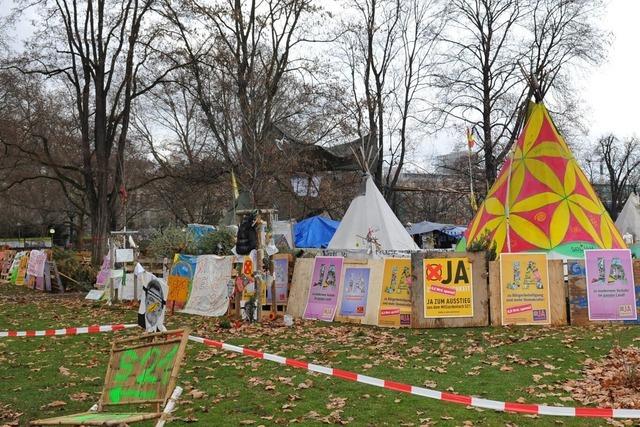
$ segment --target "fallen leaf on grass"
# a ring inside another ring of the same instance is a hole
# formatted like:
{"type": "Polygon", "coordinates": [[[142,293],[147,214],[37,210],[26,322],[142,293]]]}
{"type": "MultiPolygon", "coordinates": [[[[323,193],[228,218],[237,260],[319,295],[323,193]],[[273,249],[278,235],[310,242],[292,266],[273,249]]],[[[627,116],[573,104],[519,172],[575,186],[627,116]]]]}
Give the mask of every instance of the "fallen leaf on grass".
{"type": "Polygon", "coordinates": [[[71,373],[69,369],[63,366],[60,366],[59,369],[60,374],[62,374],[64,376],[70,376],[71,373]]]}

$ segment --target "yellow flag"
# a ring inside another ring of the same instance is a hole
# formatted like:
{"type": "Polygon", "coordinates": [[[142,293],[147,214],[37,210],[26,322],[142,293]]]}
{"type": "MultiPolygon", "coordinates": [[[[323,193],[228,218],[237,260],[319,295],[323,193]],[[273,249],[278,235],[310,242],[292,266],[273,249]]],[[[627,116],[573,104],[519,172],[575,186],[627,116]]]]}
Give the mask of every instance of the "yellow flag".
{"type": "Polygon", "coordinates": [[[235,200],[237,200],[239,196],[239,191],[238,186],[235,175],[233,169],[231,172],[231,182],[234,199],[235,200]]]}

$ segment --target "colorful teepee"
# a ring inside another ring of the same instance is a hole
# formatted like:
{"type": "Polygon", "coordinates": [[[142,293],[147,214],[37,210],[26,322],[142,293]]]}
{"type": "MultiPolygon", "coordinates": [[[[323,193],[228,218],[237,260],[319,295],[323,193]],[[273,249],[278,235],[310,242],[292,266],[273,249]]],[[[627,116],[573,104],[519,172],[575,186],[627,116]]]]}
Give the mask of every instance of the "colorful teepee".
{"type": "Polygon", "coordinates": [[[508,252],[543,251],[556,258],[582,258],[584,249],[605,248],[625,248],[619,232],[565,142],[556,129],[545,106],[540,103],[531,103],[526,124],[509,157],[505,162],[498,177],[468,228],[458,250],[466,250],[467,245],[488,237],[496,244],[497,253],[508,252]]]}

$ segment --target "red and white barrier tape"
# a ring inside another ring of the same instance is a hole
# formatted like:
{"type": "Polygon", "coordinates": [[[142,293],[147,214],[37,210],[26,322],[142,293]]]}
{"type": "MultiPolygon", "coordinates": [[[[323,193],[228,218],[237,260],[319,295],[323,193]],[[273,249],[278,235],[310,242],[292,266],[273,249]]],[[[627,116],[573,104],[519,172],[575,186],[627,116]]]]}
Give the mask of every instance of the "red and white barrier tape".
{"type": "Polygon", "coordinates": [[[111,325],[97,325],[81,327],[74,327],[58,329],[37,330],[15,331],[0,331],[0,338],[9,337],[27,337],[50,336],[75,335],[117,331],[130,328],[139,327],[137,324],[113,324],[111,325]]]}
{"type": "Polygon", "coordinates": [[[346,380],[358,382],[396,391],[425,397],[464,405],[501,411],[529,414],[578,417],[617,418],[640,418],[640,410],[630,409],[597,408],[585,407],[567,407],[517,403],[492,400],[452,393],[439,391],[372,377],[352,372],[314,364],[245,348],[217,341],[194,336],[188,336],[191,341],[256,358],[270,361],[289,366],[340,378],[346,380]]]}

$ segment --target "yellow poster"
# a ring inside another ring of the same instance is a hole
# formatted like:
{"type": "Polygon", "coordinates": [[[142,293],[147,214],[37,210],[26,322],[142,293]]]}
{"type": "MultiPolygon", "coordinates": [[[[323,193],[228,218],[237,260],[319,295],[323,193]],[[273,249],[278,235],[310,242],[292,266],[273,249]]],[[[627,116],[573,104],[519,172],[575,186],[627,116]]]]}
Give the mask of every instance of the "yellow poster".
{"type": "Polygon", "coordinates": [[[409,327],[411,324],[411,307],[410,288],[412,279],[411,272],[411,260],[407,258],[387,258],[384,263],[383,282],[381,294],[381,301],[378,316],[378,324],[381,326],[396,326],[409,327]]]}
{"type": "Polygon", "coordinates": [[[436,258],[436,259],[423,259],[424,297],[424,318],[432,318],[473,317],[472,268],[468,258],[436,258]]]}
{"type": "Polygon", "coordinates": [[[501,291],[502,325],[517,324],[550,324],[550,312],[549,283],[547,257],[545,253],[502,253],[500,257],[501,291]]]}
{"type": "Polygon", "coordinates": [[[16,285],[21,285],[19,286],[25,285],[25,279],[27,272],[29,257],[30,252],[28,250],[25,255],[20,260],[18,271],[16,278],[16,285]]]}

